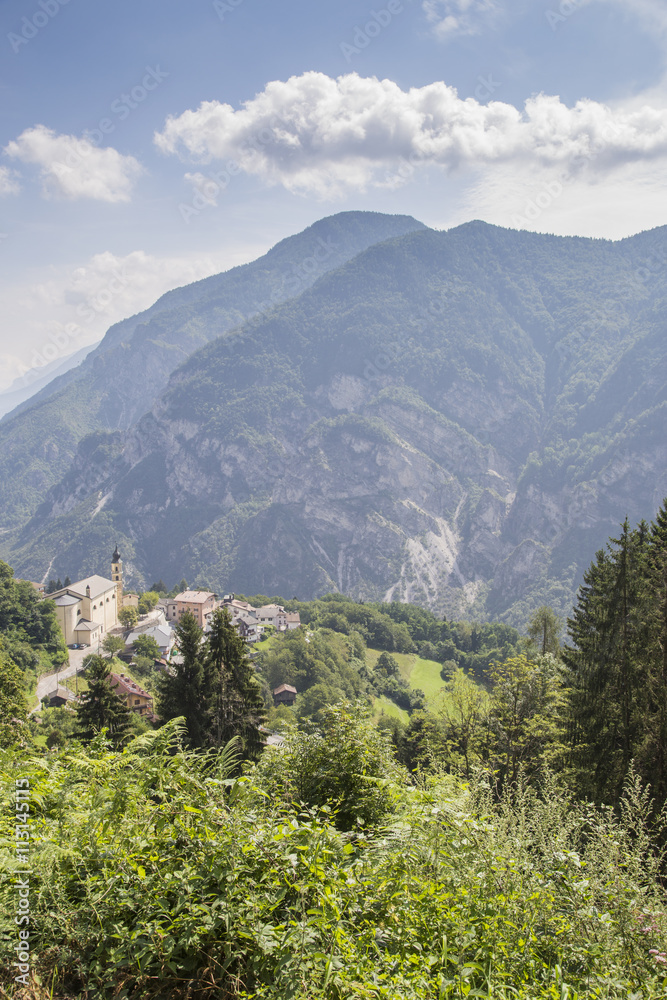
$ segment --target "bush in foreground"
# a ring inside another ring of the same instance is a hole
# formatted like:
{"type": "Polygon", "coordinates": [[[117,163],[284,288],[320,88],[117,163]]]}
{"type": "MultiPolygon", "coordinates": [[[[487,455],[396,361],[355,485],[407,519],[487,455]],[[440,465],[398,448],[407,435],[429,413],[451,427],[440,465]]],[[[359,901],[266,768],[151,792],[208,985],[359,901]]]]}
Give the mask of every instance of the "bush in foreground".
{"type": "MultiPolygon", "coordinates": [[[[456,997],[532,1000],[594,998],[657,1000],[667,995],[667,980],[660,959],[666,942],[665,903],[649,841],[647,797],[634,780],[627,786],[623,817],[572,803],[554,782],[542,799],[520,790],[494,810],[488,789],[468,790],[443,777],[417,789],[397,775],[383,780],[394,809],[351,831],[338,829],[325,809],[282,801],[262,779],[261,768],[233,780],[234,753],[197,754],[180,748],[177,722],[143,735],[117,753],[99,737],[87,748],[73,746],[26,760],[4,750],[0,763],[3,794],[8,800],[17,776],[30,777],[33,842],[31,890],[31,945],[40,982],[15,997],[223,998],[417,1000],[456,997]]],[[[0,890],[0,915],[7,983],[14,938],[15,889],[6,877],[0,890]]],[[[13,834],[7,800],[1,815],[5,843],[13,834]]],[[[328,746],[342,770],[345,747],[328,746]]],[[[12,871],[12,855],[4,849],[3,870],[12,871]]]]}

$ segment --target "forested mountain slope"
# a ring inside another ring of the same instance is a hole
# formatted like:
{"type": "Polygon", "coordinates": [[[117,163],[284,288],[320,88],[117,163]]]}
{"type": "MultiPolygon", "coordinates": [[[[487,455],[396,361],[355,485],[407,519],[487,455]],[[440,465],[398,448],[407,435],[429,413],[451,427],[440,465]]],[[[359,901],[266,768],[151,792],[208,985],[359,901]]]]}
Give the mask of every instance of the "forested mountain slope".
{"type": "Polygon", "coordinates": [[[310,597],[335,588],[364,599],[404,599],[457,615],[500,617],[522,625],[535,605],[549,602],[565,613],[591,555],[622,519],[653,516],[667,488],[667,342],[665,338],[667,233],[663,228],[620,242],[547,236],[472,223],[447,232],[420,230],[375,245],[320,279],[301,295],[203,347],[172,374],[167,391],[127,435],[85,443],[66,479],[55,489],[13,548],[12,560],[22,572],[39,577],[55,556],[53,572],[74,575],[103,558],[110,539],[122,538],[132,580],[186,578],[215,587],[310,597]]]}
{"type": "Polygon", "coordinates": [[[127,430],[160,398],[172,371],[201,346],[247,320],[300,293],[321,276],[377,242],[424,226],[410,217],[361,212],[347,212],[319,221],[298,235],[283,240],[259,260],[166,293],[150,309],[113,326],[98,346],[77,368],[62,375],[0,421],[0,541],[6,544],[12,533],[25,524],[52,485],[66,473],[80,441],[88,434],[101,430],[127,430]]]}

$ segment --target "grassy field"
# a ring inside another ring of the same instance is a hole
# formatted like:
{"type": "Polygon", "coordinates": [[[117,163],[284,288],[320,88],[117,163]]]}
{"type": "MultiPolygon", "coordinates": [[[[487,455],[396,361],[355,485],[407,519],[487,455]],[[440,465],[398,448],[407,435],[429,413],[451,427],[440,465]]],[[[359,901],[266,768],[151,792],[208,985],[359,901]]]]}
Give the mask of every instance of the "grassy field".
{"type": "Polygon", "coordinates": [[[383,715],[398,719],[402,723],[407,724],[409,720],[409,716],[408,712],[396,705],[392,700],[385,696],[375,698],[373,705],[374,717],[375,722],[383,715]]]}
{"type": "MultiPolygon", "coordinates": [[[[421,658],[416,654],[391,653],[399,665],[401,676],[409,683],[411,687],[423,690],[430,707],[432,702],[437,702],[444,683],[440,675],[441,665],[435,661],[421,658]]],[[[367,652],[367,661],[369,666],[374,667],[382,652],[369,648],[367,652]]]]}

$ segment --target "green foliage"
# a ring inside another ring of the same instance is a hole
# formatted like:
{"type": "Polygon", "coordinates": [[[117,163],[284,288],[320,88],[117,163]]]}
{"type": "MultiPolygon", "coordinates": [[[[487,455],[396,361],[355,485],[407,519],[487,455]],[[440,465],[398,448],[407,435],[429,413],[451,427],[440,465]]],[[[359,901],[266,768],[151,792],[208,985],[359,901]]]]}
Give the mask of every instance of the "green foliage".
{"type": "Polygon", "coordinates": [[[564,651],[569,689],[570,731],[574,777],[579,792],[598,801],[617,804],[633,761],[641,777],[651,784],[658,810],[667,800],[667,530],[667,503],[662,506],[653,525],[642,523],[632,530],[626,518],[618,538],[611,538],[605,550],[600,550],[586,574],[568,627],[573,646],[564,651]]]}
{"type": "Polygon", "coordinates": [[[155,638],[145,634],[139,634],[135,639],[133,643],[134,649],[138,655],[144,658],[149,658],[152,660],[159,659],[161,655],[159,646],[155,638]]]}
{"type": "Polygon", "coordinates": [[[546,606],[542,606],[535,611],[528,624],[527,631],[531,646],[536,653],[543,655],[549,653],[557,657],[560,653],[560,644],[559,637],[562,630],[562,622],[555,614],[552,609],[546,606]]]}
{"type": "Polygon", "coordinates": [[[184,719],[189,747],[201,748],[206,745],[213,693],[206,667],[206,658],[203,646],[203,631],[192,614],[186,611],[181,617],[176,627],[176,647],[184,662],[172,662],[169,672],[158,675],[157,684],[159,694],[158,713],[164,722],[180,718],[184,719]]]}
{"type": "Polygon", "coordinates": [[[16,660],[25,670],[35,666],[34,657],[43,654],[54,667],[67,659],[67,651],[57,618],[53,601],[42,599],[30,582],[15,579],[11,567],[0,560],[0,632],[5,638],[6,645],[16,653],[16,660]]]}
{"type": "Polygon", "coordinates": [[[491,768],[499,787],[514,788],[522,774],[529,779],[539,778],[548,769],[562,762],[564,755],[564,723],[563,716],[564,692],[557,661],[548,653],[532,662],[525,656],[514,657],[492,667],[490,674],[493,684],[489,708],[489,736],[488,751],[491,768]]]}
{"type": "Polygon", "coordinates": [[[118,621],[126,628],[133,628],[138,623],[139,617],[139,613],[138,609],[128,605],[120,608],[118,612],[118,621]]]}
{"type": "Polygon", "coordinates": [[[309,806],[327,806],[333,810],[335,824],[341,829],[350,830],[358,826],[377,823],[391,810],[393,799],[390,783],[400,780],[400,773],[395,763],[388,738],[371,723],[368,708],[361,703],[322,706],[317,723],[306,730],[287,730],[284,734],[284,743],[280,748],[267,747],[252,775],[271,795],[279,796],[288,802],[304,803],[309,806]]]}
{"type": "MultiPolygon", "coordinates": [[[[522,786],[496,804],[489,788],[466,792],[442,777],[412,788],[390,777],[368,781],[367,787],[388,795],[379,823],[342,831],[325,809],[286,804],[274,795],[281,772],[278,749],[273,764],[234,781],[235,750],[203,754],[184,751],[176,721],[139,737],[117,754],[103,739],[43,755],[0,753],[0,787],[11,796],[16,776],[29,778],[32,852],[30,941],[35,971],[44,986],[34,996],[179,1000],[189,997],[270,1000],[412,1000],[486,997],[495,1000],[664,1000],[667,981],[660,958],[667,935],[666,902],[651,841],[651,817],[645,791],[635,777],[628,781],[619,814],[573,801],[552,778],[541,796],[522,786]]],[[[353,727],[346,709],[334,725],[330,750],[355,773],[367,758],[373,737],[362,721],[353,727]],[[349,759],[338,733],[354,743],[349,759]]],[[[0,882],[0,945],[5,963],[14,955],[16,887],[9,878],[0,882]]],[[[299,751],[306,764],[318,754],[318,742],[306,741],[283,750],[287,764],[299,751]]],[[[0,812],[0,837],[13,837],[13,797],[0,812]]],[[[336,791],[336,777],[325,754],[320,762],[336,791]]],[[[380,773],[387,774],[379,744],[380,773]]],[[[353,785],[364,801],[364,783],[353,785]]]]}
{"type": "Polygon", "coordinates": [[[102,648],[109,655],[109,659],[113,659],[117,653],[124,651],[125,647],[125,642],[123,638],[115,635],[106,635],[102,643],[102,648]]]}
{"type": "Polygon", "coordinates": [[[138,603],[138,610],[141,615],[148,614],[156,607],[161,595],[156,591],[147,591],[140,595],[138,603]]]}
{"type": "Polygon", "coordinates": [[[27,734],[27,703],[24,690],[23,675],[20,669],[4,649],[3,643],[0,638],[0,747],[6,747],[24,738],[27,734]]]}
{"type": "Polygon", "coordinates": [[[210,616],[210,630],[206,640],[207,672],[212,693],[210,739],[216,746],[226,745],[233,738],[237,739],[244,755],[248,758],[258,758],[262,745],[260,728],[266,720],[262,697],[247,650],[245,642],[231,622],[229,611],[225,608],[219,608],[210,616]]]}
{"type": "Polygon", "coordinates": [[[108,732],[109,738],[115,746],[121,745],[126,739],[130,725],[130,712],[125,703],[113,689],[111,681],[111,666],[103,657],[92,654],[85,659],[85,675],[88,685],[87,690],[81,695],[77,710],[77,725],[80,738],[85,742],[89,742],[104,729],[108,732]]]}

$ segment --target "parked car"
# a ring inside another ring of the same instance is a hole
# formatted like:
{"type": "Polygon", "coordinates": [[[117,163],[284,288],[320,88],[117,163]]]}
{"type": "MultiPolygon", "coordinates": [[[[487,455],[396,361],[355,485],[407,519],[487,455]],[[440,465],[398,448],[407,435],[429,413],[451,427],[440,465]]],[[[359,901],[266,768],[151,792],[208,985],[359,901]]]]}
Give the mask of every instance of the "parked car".
{"type": "Polygon", "coordinates": [[[71,643],[73,644],[69,644],[68,647],[70,649],[75,650],[79,648],[79,645],[76,643],[71,643]]]}
{"type": "Polygon", "coordinates": [[[88,648],[90,644],[86,643],[80,643],[78,647],[80,649],[88,648]]]}

